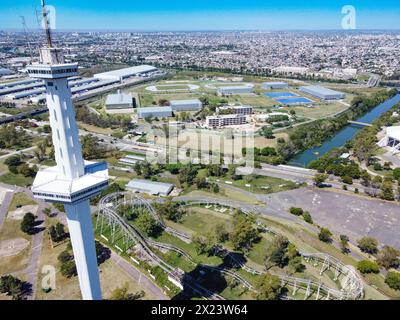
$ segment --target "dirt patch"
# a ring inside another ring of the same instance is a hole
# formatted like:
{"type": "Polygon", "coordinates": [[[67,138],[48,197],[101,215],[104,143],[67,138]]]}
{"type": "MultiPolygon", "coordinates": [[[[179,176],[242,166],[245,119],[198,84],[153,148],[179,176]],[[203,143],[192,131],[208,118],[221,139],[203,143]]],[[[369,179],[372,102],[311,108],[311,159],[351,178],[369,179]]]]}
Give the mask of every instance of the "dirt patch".
{"type": "Polygon", "coordinates": [[[0,258],[4,258],[9,257],[16,255],[17,255],[29,246],[30,242],[28,240],[21,238],[17,238],[15,239],[5,240],[0,242],[0,258]]]}
{"type": "Polygon", "coordinates": [[[9,219],[16,220],[22,220],[25,214],[29,212],[36,214],[36,213],[38,209],[38,205],[28,205],[17,209],[17,210],[9,212],[8,217],[9,219]]]}

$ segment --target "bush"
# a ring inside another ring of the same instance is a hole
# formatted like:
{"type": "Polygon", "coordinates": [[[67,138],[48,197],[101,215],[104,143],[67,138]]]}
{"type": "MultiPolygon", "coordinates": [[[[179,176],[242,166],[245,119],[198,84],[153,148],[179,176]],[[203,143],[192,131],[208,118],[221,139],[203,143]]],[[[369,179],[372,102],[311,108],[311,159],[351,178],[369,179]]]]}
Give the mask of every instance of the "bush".
{"type": "Polygon", "coordinates": [[[304,212],[303,215],[303,219],[308,223],[313,224],[313,220],[311,214],[308,212],[304,212]]]}
{"type": "Polygon", "coordinates": [[[321,228],[320,232],[318,236],[319,240],[324,242],[328,243],[332,241],[332,237],[331,239],[332,234],[329,229],[325,228],[321,228]]]}
{"type": "Polygon", "coordinates": [[[395,290],[400,290],[400,273],[398,272],[388,272],[385,279],[385,283],[391,288],[395,290]]]}
{"type": "Polygon", "coordinates": [[[342,178],[342,182],[346,184],[351,185],[353,184],[353,180],[352,177],[348,176],[343,176],[342,178]]]}
{"type": "Polygon", "coordinates": [[[378,242],[375,238],[369,237],[364,237],[359,240],[358,241],[358,247],[359,247],[361,251],[366,252],[364,253],[375,254],[378,250],[378,242]]]}
{"type": "Polygon", "coordinates": [[[379,272],[379,267],[377,263],[372,261],[366,260],[365,260],[358,262],[357,267],[357,268],[362,274],[366,274],[373,273],[378,274],[379,272]]]}
{"type": "Polygon", "coordinates": [[[13,300],[18,300],[22,298],[24,294],[24,283],[19,279],[10,275],[5,275],[0,278],[0,293],[12,296],[13,300]]]}
{"type": "Polygon", "coordinates": [[[290,209],[290,213],[294,215],[299,216],[303,215],[304,211],[302,208],[291,207],[290,209]]]}

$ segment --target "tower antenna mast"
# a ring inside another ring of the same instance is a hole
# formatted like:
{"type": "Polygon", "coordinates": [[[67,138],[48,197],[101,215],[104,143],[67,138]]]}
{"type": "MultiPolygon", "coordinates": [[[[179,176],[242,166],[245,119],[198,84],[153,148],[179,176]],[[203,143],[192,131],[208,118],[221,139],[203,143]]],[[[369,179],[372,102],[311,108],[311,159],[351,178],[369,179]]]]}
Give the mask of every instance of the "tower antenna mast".
{"type": "Polygon", "coordinates": [[[45,30],[47,42],[48,49],[53,47],[51,31],[47,12],[45,2],[44,0],[41,0],[41,4],[42,8],[43,18],[45,30]]]}

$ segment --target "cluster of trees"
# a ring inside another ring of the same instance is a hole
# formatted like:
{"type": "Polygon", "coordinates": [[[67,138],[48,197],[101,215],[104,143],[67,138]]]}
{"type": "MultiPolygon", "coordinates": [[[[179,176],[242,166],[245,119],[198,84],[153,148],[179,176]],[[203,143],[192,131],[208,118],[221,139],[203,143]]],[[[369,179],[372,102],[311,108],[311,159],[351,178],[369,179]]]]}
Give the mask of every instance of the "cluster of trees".
{"type": "Polygon", "coordinates": [[[141,176],[147,179],[153,177],[159,173],[160,171],[158,167],[154,166],[149,162],[147,161],[143,161],[145,162],[136,162],[134,166],[133,167],[134,170],[138,176],[141,176]]]}
{"type": "Polygon", "coordinates": [[[271,147],[265,147],[261,149],[256,147],[257,148],[249,149],[243,149],[242,152],[243,156],[244,156],[250,153],[254,154],[255,166],[259,167],[260,162],[262,162],[274,165],[278,165],[284,163],[284,159],[280,156],[275,148],[271,147]]]}
{"type": "Polygon", "coordinates": [[[22,130],[18,130],[14,124],[9,124],[11,125],[6,125],[0,126],[0,148],[19,149],[25,148],[31,146],[32,137],[25,132],[27,131],[22,130]]]}
{"type": "Polygon", "coordinates": [[[28,292],[28,283],[24,282],[18,278],[15,277],[10,275],[5,275],[0,277],[0,292],[1,294],[5,294],[12,297],[13,300],[19,300],[24,299],[24,298],[28,292]]]}
{"type": "Polygon", "coordinates": [[[30,165],[23,161],[20,155],[15,155],[6,159],[4,163],[8,166],[8,170],[13,173],[16,174],[20,174],[24,176],[25,177],[34,177],[36,174],[38,170],[37,166],[35,165],[31,167],[30,165]]]}
{"type": "Polygon", "coordinates": [[[369,254],[374,256],[375,260],[374,261],[366,260],[360,261],[357,266],[358,270],[363,274],[372,273],[379,273],[380,268],[384,268],[387,270],[393,269],[397,269],[400,265],[400,250],[390,246],[384,246],[380,251],[378,242],[375,238],[369,237],[364,237],[359,239],[357,243],[361,251],[369,254]]]}
{"type": "Polygon", "coordinates": [[[135,208],[130,205],[122,205],[117,208],[117,213],[122,217],[129,221],[133,221],[136,226],[146,235],[152,237],[157,237],[162,230],[159,225],[157,221],[151,216],[147,209],[143,208],[135,208]]]}
{"type": "MultiPolygon", "coordinates": [[[[64,251],[59,254],[58,260],[61,264],[60,271],[63,276],[67,278],[71,278],[77,275],[77,271],[72,250],[72,246],[70,242],[64,251]]],[[[95,240],[95,246],[98,266],[103,263],[111,257],[111,250],[104,246],[99,242],[95,240]]]]}
{"type": "Polygon", "coordinates": [[[125,131],[129,130],[132,120],[129,116],[125,115],[118,115],[120,114],[114,115],[99,115],[93,112],[91,112],[84,106],[77,105],[76,108],[76,119],[81,122],[103,128],[115,128],[122,129],[125,131]]]}
{"type": "Polygon", "coordinates": [[[186,212],[179,204],[180,203],[173,202],[169,199],[163,203],[159,203],[155,204],[155,207],[158,213],[163,217],[169,220],[175,222],[180,222],[183,216],[186,212]]]}
{"type": "Polygon", "coordinates": [[[298,272],[302,272],[305,270],[305,266],[302,263],[302,259],[295,246],[296,245],[291,244],[287,238],[278,234],[268,246],[266,251],[265,264],[267,270],[272,267],[276,266],[280,268],[289,267],[290,272],[294,273],[298,272]]]}
{"type": "Polygon", "coordinates": [[[229,240],[234,250],[241,252],[247,252],[251,249],[252,245],[260,239],[260,232],[256,226],[255,228],[255,217],[252,215],[247,215],[238,210],[234,213],[232,230],[228,232],[224,224],[220,224],[216,225],[213,232],[209,232],[203,235],[194,235],[192,241],[198,254],[212,255],[216,253],[216,249],[225,242],[229,240]]]}
{"type": "Polygon", "coordinates": [[[116,156],[116,157],[120,156],[119,152],[115,150],[110,149],[106,149],[103,145],[100,144],[100,140],[96,136],[89,134],[90,135],[86,135],[81,138],[82,152],[84,159],[90,160],[95,159],[103,159],[109,156],[116,156]]]}
{"type": "Polygon", "coordinates": [[[302,208],[292,207],[289,210],[290,213],[297,216],[302,216],[304,220],[308,223],[313,224],[313,220],[311,215],[308,211],[304,211],[302,208]]]}
{"type": "Polygon", "coordinates": [[[281,155],[286,161],[298,153],[321,144],[328,138],[334,135],[339,130],[348,124],[348,120],[353,120],[362,115],[381,103],[397,94],[397,90],[394,89],[389,91],[383,90],[378,92],[372,96],[359,96],[355,97],[349,109],[344,113],[338,117],[333,119],[322,119],[296,128],[289,134],[289,141],[278,144],[277,150],[279,155],[281,155]]]}

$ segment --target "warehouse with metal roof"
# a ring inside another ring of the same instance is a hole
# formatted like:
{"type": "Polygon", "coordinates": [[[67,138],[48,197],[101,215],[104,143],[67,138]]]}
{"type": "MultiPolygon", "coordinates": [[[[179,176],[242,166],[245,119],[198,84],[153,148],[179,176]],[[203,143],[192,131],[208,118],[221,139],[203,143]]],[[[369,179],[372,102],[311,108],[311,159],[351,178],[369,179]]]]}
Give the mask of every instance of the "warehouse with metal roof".
{"type": "Polygon", "coordinates": [[[202,102],[201,101],[197,99],[192,99],[194,100],[171,100],[170,103],[171,109],[178,112],[185,111],[196,111],[201,110],[202,106],[202,102]]]}
{"type": "Polygon", "coordinates": [[[285,89],[289,87],[288,83],[284,82],[264,82],[262,85],[263,89],[285,89]]]}
{"type": "Polygon", "coordinates": [[[105,105],[107,110],[124,109],[132,109],[134,106],[134,100],[132,95],[130,94],[116,93],[118,94],[112,94],[108,95],[106,101],[106,105],[105,105]]]}
{"type": "Polygon", "coordinates": [[[135,192],[146,193],[152,195],[168,196],[171,193],[175,186],[172,184],[153,181],[147,180],[138,179],[134,179],[129,182],[126,187],[129,190],[135,192]]]}
{"type": "Polygon", "coordinates": [[[143,108],[139,108],[137,109],[138,117],[142,119],[145,118],[153,117],[162,118],[172,117],[172,108],[170,107],[145,107],[143,108]]]}
{"type": "Polygon", "coordinates": [[[151,73],[158,71],[159,70],[155,67],[148,65],[141,65],[139,66],[131,67],[112,71],[96,74],[92,77],[103,80],[113,80],[122,81],[125,79],[138,76],[145,76],[150,74],[151,73]]]}
{"type": "Polygon", "coordinates": [[[320,86],[303,86],[298,89],[301,91],[323,100],[335,100],[344,99],[346,95],[345,93],[333,90],[320,86]]]}

